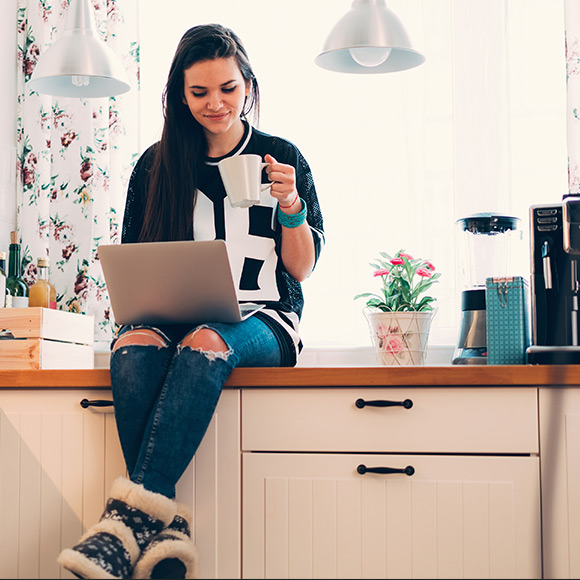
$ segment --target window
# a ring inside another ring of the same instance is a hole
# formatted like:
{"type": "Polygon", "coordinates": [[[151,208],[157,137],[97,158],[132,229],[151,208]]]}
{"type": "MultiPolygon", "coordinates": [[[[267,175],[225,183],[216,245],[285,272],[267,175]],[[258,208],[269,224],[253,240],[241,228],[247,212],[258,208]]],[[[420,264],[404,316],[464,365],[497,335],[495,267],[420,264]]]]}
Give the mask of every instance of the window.
{"type": "Polygon", "coordinates": [[[388,0],[388,6],[401,18],[416,48],[426,56],[426,62],[416,69],[385,75],[346,75],[323,70],[313,63],[330,29],[349,8],[352,0],[329,0],[278,2],[267,0],[214,0],[208,3],[175,0],[168,10],[159,10],[156,2],[140,2],[142,126],[142,150],[159,138],[162,124],[161,95],[173,53],[182,34],[194,24],[218,22],[236,30],[247,49],[260,85],[262,99],[261,130],[293,140],[311,164],[325,221],[326,245],[314,274],[303,285],[306,301],[301,331],[306,346],[370,346],[362,301],[353,301],[354,294],[379,289],[368,264],[381,251],[394,252],[402,248],[414,255],[430,259],[442,274],[441,282],[433,287],[439,308],[430,337],[430,344],[455,345],[460,317],[460,281],[456,275],[455,220],[485,210],[521,217],[525,242],[519,267],[529,275],[528,211],[531,204],[559,202],[567,189],[565,113],[564,3],[551,0],[388,0]]]}

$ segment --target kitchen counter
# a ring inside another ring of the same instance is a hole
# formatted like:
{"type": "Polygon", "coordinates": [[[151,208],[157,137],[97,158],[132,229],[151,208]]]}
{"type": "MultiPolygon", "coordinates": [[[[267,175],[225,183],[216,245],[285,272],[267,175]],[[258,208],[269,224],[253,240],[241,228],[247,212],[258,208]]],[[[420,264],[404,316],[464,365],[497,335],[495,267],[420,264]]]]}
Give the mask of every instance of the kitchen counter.
{"type": "MultiPolygon", "coordinates": [[[[325,387],[358,386],[465,386],[473,385],[504,386],[580,385],[580,365],[508,365],[486,366],[450,366],[437,366],[392,367],[388,366],[350,367],[243,368],[235,369],[226,384],[226,388],[321,386],[325,387]]],[[[91,370],[0,370],[0,388],[22,387],[39,388],[110,388],[110,371],[104,368],[91,370]]]]}
{"type": "MultiPolygon", "coordinates": [[[[179,481],[178,498],[193,507],[201,578],[256,578],[289,577],[353,577],[364,569],[363,577],[432,577],[579,578],[580,562],[572,548],[576,530],[580,530],[580,511],[569,490],[580,486],[580,365],[438,366],[392,367],[372,365],[280,368],[237,368],[230,377],[195,459],[179,481]],[[380,408],[372,404],[376,399],[404,403],[380,408]],[[326,562],[315,575],[313,562],[326,562]],[[388,558],[372,558],[369,554],[388,554],[388,558]]],[[[100,517],[111,482],[126,469],[111,405],[84,404],[83,400],[111,402],[109,369],[0,371],[0,448],[1,478],[0,511],[5,530],[19,530],[19,534],[4,534],[0,560],[0,578],[58,578],[57,554],[100,517]]]]}

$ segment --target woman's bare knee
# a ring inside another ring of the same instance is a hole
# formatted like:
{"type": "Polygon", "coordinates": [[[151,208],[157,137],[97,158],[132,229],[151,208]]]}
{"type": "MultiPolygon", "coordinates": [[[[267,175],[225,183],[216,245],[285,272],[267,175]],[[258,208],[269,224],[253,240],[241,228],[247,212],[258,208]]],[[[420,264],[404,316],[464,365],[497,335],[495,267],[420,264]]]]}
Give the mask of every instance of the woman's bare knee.
{"type": "Polygon", "coordinates": [[[207,328],[200,328],[187,335],[182,341],[181,346],[187,346],[195,350],[199,350],[205,352],[226,352],[229,350],[227,345],[218,333],[211,329],[207,328]]]}
{"type": "Polygon", "coordinates": [[[123,347],[135,345],[152,345],[161,348],[167,346],[165,339],[157,332],[151,329],[134,329],[126,332],[121,335],[114,344],[113,351],[114,352],[123,347]]]}

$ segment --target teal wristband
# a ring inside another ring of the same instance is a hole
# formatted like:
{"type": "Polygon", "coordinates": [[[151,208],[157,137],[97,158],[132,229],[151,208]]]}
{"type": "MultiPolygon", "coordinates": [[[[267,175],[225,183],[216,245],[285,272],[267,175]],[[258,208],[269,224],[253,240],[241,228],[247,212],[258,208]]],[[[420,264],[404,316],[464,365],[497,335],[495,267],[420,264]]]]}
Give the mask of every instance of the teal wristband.
{"type": "Polygon", "coordinates": [[[306,203],[301,197],[300,199],[302,206],[301,211],[295,214],[287,214],[282,211],[278,205],[278,211],[277,215],[278,221],[283,227],[291,228],[295,228],[300,226],[306,221],[307,209],[306,203]]]}

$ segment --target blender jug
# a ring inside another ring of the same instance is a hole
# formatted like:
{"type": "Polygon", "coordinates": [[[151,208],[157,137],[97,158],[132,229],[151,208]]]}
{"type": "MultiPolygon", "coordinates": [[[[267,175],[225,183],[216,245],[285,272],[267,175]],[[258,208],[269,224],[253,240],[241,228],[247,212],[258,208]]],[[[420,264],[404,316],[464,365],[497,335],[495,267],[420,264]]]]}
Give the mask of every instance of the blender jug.
{"type": "Polygon", "coordinates": [[[459,338],[451,364],[466,365],[487,365],[486,326],[486,299],[485,295],[486,281],[487,277],[505,277],[514,275],[514,259],[517,249],[522,245],[523,237],[519,218],[493,213],[479,213],[456,220],[456,228],[459,274],[462,289],[461,298],[461,316],[459,338]]]}

